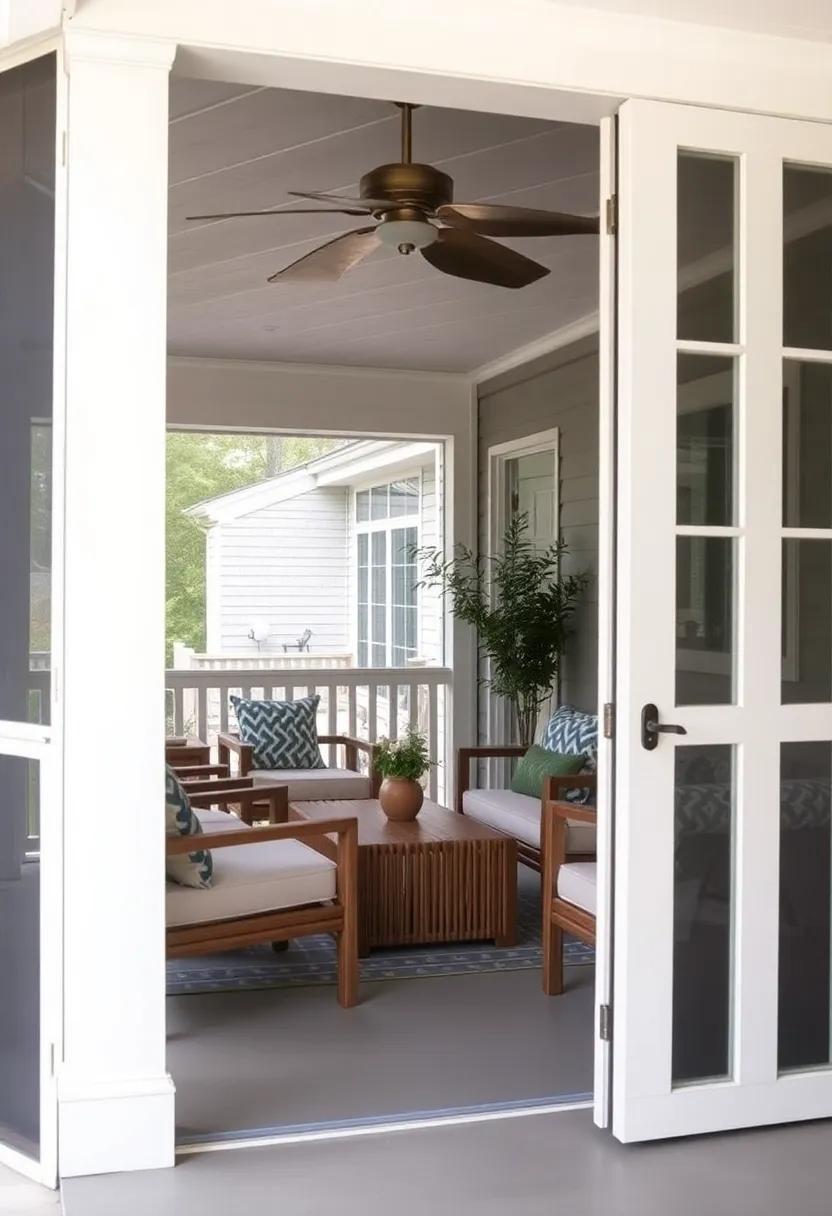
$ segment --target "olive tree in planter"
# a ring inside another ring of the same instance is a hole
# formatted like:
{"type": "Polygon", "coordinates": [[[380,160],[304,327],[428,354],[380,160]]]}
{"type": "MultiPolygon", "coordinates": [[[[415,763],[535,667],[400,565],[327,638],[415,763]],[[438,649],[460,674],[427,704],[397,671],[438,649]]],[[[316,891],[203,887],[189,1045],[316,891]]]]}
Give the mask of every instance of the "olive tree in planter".
{"type": "Polygon", "coordinates": [[[482,557],[463,544],[456,547],[452,560],[446,560],[441,550],[429,546],[415,550],[424,570],[420,586],[441,589],[447,598],[452,615],[476,628],[480,657],[487,659],[489,676],[484,680],[495,694],[508,700],[514,711],[520,743],[526,747],[532,744],[539,713],[556,683],[573,613],[589,579],[585,573],[565,575],[560,571],[568,546],[563,542],[539,550],[528,537],[528,516],[520,513],[507,526],[499,553],[482,557]]]}

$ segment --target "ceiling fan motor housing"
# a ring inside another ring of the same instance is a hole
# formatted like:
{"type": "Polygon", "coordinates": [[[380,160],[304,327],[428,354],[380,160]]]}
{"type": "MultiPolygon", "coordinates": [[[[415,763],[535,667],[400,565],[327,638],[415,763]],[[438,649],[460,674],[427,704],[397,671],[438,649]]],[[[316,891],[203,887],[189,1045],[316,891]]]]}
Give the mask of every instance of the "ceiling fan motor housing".
{"type": "MultiPolygon", "coordinates": [[[[432,214],[438,207],[453,202],[453,181],[449,176],[432,166],[415,163],[397,163],[376,167],[360,179],[360,194],[363,199],[391,199],[391,210],[398,210],[396,205],[409,206],[432,214]]],[[[385,214],[379,210],[376,214],[385,214]]]]}

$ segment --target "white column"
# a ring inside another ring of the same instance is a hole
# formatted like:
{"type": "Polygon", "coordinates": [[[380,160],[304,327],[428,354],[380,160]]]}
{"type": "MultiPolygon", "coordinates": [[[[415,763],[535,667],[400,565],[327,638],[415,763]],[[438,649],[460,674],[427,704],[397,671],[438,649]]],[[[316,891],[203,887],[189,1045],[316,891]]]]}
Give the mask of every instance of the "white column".
{"type": "Polygon", "coordinates": [[[65,952],[64,1052],[58,1071],[60,1170],[63,1176],[173,1165],[173,1088],[165,1063],[163,747],[166,268],[168,76],[175,48],[170,42],[112,37],[70,29],[65,37],[69,80],[67,257],[66,484],[64,728],[65,952]],[[119,655],[117,669],[109,669],[106,656],[119,655]]]}

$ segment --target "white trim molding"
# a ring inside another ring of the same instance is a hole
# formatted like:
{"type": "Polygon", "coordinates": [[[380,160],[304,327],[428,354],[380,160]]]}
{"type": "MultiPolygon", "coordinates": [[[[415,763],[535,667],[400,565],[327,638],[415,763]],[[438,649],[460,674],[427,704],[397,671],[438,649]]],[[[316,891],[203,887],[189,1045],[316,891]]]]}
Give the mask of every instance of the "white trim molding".
{"type": "Polygon", "coordinates": [[[167,1074],[158,1077],[114,1078],[99,1081],[75,1080],[67,1074],[59,1076],[58,1090],[61,1107],[60,1145],[60,1173],[63,1178],[99,1173],[151,1169],[174,1165],[174,1084],[167,1074]]]}
{"type": "Polygon", "coordinates": [[[478,387],[504,373],[525,365],[582,339],[598,333],[599,325],[599,318],[597,310],[570,323],[473,370],[470,374],[472,380],[478,387]]]}

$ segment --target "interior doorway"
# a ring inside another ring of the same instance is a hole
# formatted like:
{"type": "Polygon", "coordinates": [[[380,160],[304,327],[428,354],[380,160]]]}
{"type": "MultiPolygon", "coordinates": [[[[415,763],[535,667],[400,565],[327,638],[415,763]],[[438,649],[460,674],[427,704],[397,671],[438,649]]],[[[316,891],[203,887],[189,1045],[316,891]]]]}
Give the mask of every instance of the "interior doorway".
{"type": "MultiPolygon", "coordinates": [[[[575,351],[568,326],[597,312],[597,224],[600,158],[597,128],[423,107],[412,115],[413,148],[455,180],[455,197],[483,198],[585,218],[587,230],[494,244],[538,262],[539,275],[519,292],[383,247],[334,283],[280,281],[280,267],[296,265],[354,221],[326,214],[336,201],[301,201],[298,216],[284,191],[328,186],[347,193],[360,168],[395,155],[401,115],[387,103],[347,98],[174,79],[172,91],[171,284],[169,338],[176,383],[200,375],[203,405],[190,387],[187,418],[172,413],[173,424],[238,432],[256,427],[298,435],[303,385],[338,384],[329,413],[307,392],[319,433],[423,443],[431,405],[441,400],[445,458],[435,477],[447,559],[458,542],[489,553],[493,487],[490,460],[470,442],[500,392],[508,402],[534,398],[524,417],[507,410],[521,428],[502,447],[500,526],[526,515],[536,549],[558,541],[562,480],[569,482],[568,509],[588,516],[577,528],[574,561],[585,561],[579,534],[599,531],[590,507],[593,453],[597,469],[597,338],[575,351]],[[556,414],[590,415],[581,443],[559,450],[556,414]],[[187,219],[236,209],[275,211],[265,220],[187,219]],[[373,415],[368,407],[386,367],[393,387],[373,415]],[[255,370],[275,383],[274,395],[250,392],[255,370]],[[406,394],[416,405],[405,415],[396,411],[406,394]]],[[[525,863],[516,870],[518,934],[509,946],[471,939],[416,943],[414,950],[374,949],[363,964],[362,1000],[356,1009],[340,1010],[328,984],[274,986],[266,975],[238,987],[200,975],[199,959],[176,974],[168,1003],[169,1065],[177,1087],[178,1139],[183,1152],[201,1145],[430,1120],[455,1120],[593,1103],[594,948],[576,940],[566,944],[568,987],[557,999],[541,992],[540,796],[511,794],[511,765],[464,804],[457,788],[459,747],[511,743],[513,722],[477,723],[475,668],[465,665],[470,639],[449,616],[443,634],[453,706],[444,723],[446,749],[429,780],[445,813],[471,832],[508,840],[476,807],[506,793],[529,804],[525,863]],[[517,1039],[506,1049],[506,1027],[517,1039]]],[[[345,513],[355,521],[355,655],[380,666],[388,658],[397,605],[361,599],[362,569],[369,588],[383,564],[372,557],[387,534],[382,496],[393,513],[390,485],[410,482],[407,468],[388,479],[374,456],[345,513]]],[[[581,712],[595,719],[598,668],[594,597],[588,594],[572,667],[583,688],[581,712]]],[[[250,647],[283,646],[266,603],[241,632],[250,647]]],[[[249,671],[242,692],[255,697],[279,684],[275,674],[256,680],[249,671]]],[[[203,523],[232,518],[228,500],[202,506],[203,523]]],[[[306,514],[296,525],[301,548],[316,545],[306,514]]],[[[171,719],[177,734],[187,721],[185,687],[171,719]]],[[[240,502],[247,528],[265,504],[240,502]]],[[[433,679],[429,665],[396,680],[433,679]]],[[[208,631],[218,638],[216,614],[207,605],[208,631]]],[[[312,624],[311,660],[324,625],[312,624]]],[[[241,566],[230,573],[239,600],[241,566]]],[[[302,957],[294,944],[278,960],[302,957]]],[[[332,581],[323,570],[311,590],[332,581]]],[[[380,714],[370,733],[383,734],[380,714]]]]}

